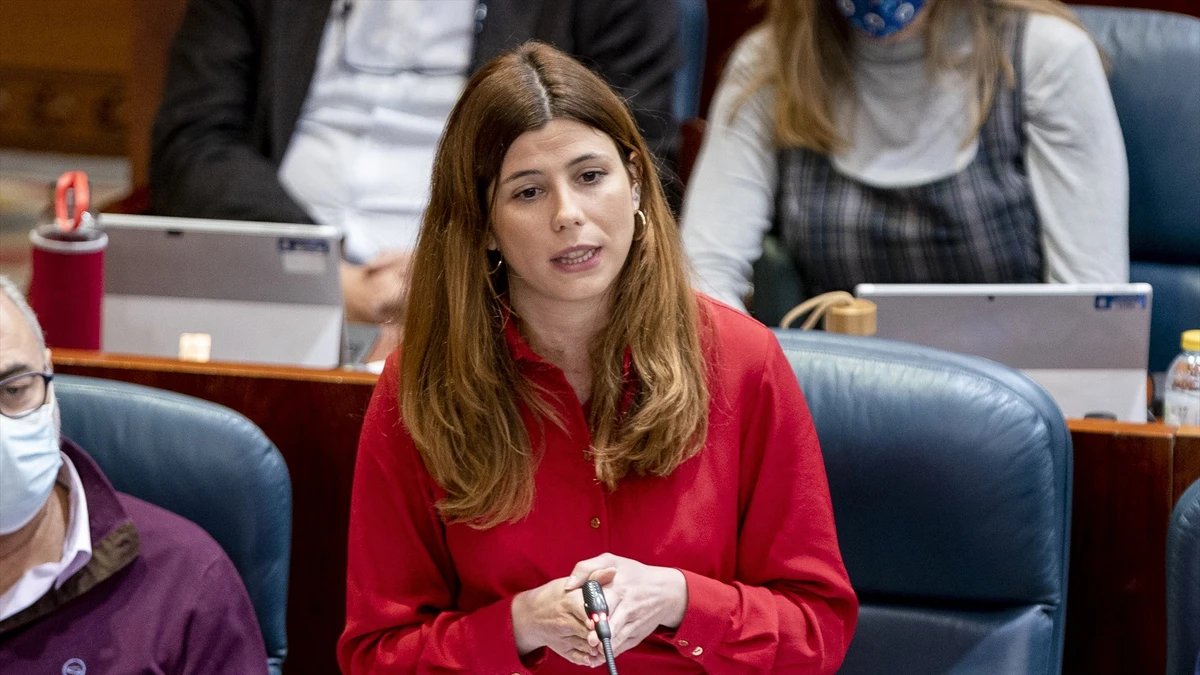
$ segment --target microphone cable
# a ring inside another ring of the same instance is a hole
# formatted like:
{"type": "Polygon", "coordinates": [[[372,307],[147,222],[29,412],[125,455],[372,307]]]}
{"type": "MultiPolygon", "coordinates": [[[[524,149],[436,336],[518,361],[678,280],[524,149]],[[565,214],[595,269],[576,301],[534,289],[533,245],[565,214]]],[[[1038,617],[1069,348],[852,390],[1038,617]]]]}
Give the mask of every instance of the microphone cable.
{"type": "Polygon", "coordinates": [[[600,584],[594,580],[588,580],[582,589],[584,601],[585,612],[594,623],[597,634],[601,641],[609,675],[618,675],[611,644],[611,631],[608,622],[608,608],[600,584]]]}

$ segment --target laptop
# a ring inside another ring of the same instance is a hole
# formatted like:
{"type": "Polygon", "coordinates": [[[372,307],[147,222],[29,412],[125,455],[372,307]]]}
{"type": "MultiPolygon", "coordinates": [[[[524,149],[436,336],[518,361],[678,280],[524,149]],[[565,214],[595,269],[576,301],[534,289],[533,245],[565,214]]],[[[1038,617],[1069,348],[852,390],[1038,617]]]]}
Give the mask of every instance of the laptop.
{"type": "Polygon", "coordinates": [[[1152,288],[1146,283],[1124,284],[1002,284],[988,285],[861,284],[855,287],[855,296],[873,301],[878,306],[876,336],[984,357],[1020,370],[1047,389],[1067,417],[1112,416],[1119,420],[1139,423],[1147,421],[1147,386],[1152,288]]]}
{"type": "Polygon", "coordinates": [[[104,351],[204,361],[227,361],[329,368],[338,367],[343,352],[344,312],[340,283],[341,229],[326,226],[102,214],[98,222],[110,238],[106,253],[102,345],[104,351]]]}

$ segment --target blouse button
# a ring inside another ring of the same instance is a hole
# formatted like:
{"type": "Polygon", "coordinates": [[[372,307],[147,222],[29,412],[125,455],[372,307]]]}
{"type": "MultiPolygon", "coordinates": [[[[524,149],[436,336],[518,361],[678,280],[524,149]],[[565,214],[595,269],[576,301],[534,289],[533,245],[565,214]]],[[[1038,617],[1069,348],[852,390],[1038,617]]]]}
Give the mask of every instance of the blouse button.
{"type": "Polygon", "coordinates": [[[700,656],[703,652],[703,648],[699,646],[698,646],[693,649],[692,654],[694,656],[700,656]]]}
{"type": "Polygon", "coordinates": [[[680,640],[678,644],[683,647],[689,646],[689,642],[686,640],[680,640]]]}
{"type": "Polygon", "coordinates": [[[598,529],[602,523],[598,517],[593,517],[590,522],[590,526],[594,529],[598,529]]]}

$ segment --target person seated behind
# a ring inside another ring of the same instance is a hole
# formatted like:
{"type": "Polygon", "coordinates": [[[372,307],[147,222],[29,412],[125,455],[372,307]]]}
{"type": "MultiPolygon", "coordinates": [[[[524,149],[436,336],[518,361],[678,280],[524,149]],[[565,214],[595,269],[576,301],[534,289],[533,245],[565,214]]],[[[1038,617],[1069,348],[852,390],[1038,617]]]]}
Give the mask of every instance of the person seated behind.
{"type": "Polygon", "coordinates": [[[393,317],[403,298],[401,285],[426,203],[433,155],[446,119],[469,74],[498,53],[533,38],[560,45],[590,65],[628,97],[656,155],[669,161],[674,156],[677,131],[671,110],[672,79],[679,62],[676,3],[635,0],[405,0],[313,0],[291,4],[278,0],[191,0],[171,52],[162,101],[153,132],[150,181],[153,210],[161,215],[338,225],[346,231],[343,289],[350,320],[380,322],[393,317]]]}
{"type": "Polygon", "coordinates": [[[683,216],[684,245],[695,266],[697,285],[740,309],[750,289],[752,265],[762,254],[765,234],[779,236],[796,266],[806,297],[832,290],[852,290],[857,283],[1126,282],[1128,275],[1128,176],[1123,140],[1098,48],[1067,7],[1056,0],[786,0],[772,0],[765,23],[740,41],[720,84],[709,117],[705,143],[689,185],[683,216]]]}
{"type": "Polygon", "coordinates": [[[789,363],[770,330],[689,289],[677,229],[645,144],[623,102],[596,76],[557,49],[534,42],[497,58],[475,74],[452,112],[434,166],[431,198],[416,251],[402,347],[388,360],[366,415],[357,457],[351,511],[346,628],[338,646],[343,673],[399,672],[564,673],[604,664],[596,632],[584,616],[580,587],[590,578],[603,584],[621,673],[726,672],[834,672],[842,661],[856,625],[857,603],[840,556],[823,462],[811,417],[789,363]]]}
{"type": "Polygon", "coordinates": [[[236,569],[216,542],[192,522],[114,489],[93,460],[75,443],[59,435],[59,411],[50,374],[50,356],[35,317],[20,293],[7,278],[0,276],[0,505],[0,673],[32,673],[137,672],[237,674],[267,673],[267,655],[253,608],[236,569]]]}

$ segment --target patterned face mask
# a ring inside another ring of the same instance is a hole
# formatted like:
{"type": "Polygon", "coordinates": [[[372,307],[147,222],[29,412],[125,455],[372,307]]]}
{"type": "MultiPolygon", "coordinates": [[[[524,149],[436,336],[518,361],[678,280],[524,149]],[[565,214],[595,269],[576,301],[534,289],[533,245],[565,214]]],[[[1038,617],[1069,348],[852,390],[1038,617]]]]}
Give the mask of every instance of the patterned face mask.
{"type": "Polygon", "coordinates": [[[836,0],[838,9],[855,28],[874,38],[883,38],[898,32],[908,26],[915,18],[923,6],[925,0],[836,0]]]}

